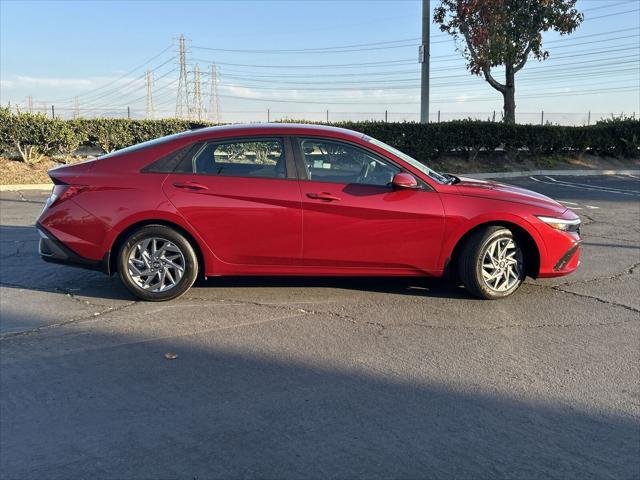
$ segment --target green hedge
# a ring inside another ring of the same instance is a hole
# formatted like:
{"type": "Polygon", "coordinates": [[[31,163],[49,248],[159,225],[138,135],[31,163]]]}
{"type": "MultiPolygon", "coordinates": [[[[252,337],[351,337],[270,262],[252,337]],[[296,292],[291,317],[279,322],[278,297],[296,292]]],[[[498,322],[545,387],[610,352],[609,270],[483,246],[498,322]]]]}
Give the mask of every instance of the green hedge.
{"type": "MultiPolygon", "coordinates": [[[[340,122],[332,125],[359,131],[389,144],[417,158],[426,160],[456,152],[464,152],[472,158],[482,151],[493,152],[500,149],[521,154],[574,154],[588,151],[595,154],[623,157],[638,157],[640,147],[640,121],[629,119],[617,119],[599,122],[593,126],[577,127],[550,125],[508,125],[501,123],[466,120],[432,124],[368,122],[340,122]]],[[[212,125],[205,122],[193,122],[177,119],[148,120],[112,119],[80,119],[72,120],[48,119],[44,114],[11,113],[8,108],[0,108],[0,150],[12,154],[19,153],[25,162],[35,163],[45,156],[58,154],[69,155],[80,146],[99,148],[105,153],[144,141],[187,130],[212,125]]]]}

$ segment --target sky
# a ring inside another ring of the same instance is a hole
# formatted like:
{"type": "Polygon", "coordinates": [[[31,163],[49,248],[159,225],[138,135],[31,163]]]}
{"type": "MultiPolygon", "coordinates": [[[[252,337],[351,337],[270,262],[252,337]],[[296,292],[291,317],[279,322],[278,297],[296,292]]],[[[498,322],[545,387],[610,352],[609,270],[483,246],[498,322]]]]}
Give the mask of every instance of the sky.
{"type": "MultiPolygon", "coordinates": [[[[418,120],[419,114],[421,0],[230,1],[22,1],[0,0],[0,103],[29,108],[48,112],[53,104],[58,116],[130,116],[139,118],[147,116],[145,70],[152,70],[154,117],[175,116],[178,81],[178,36],[186,36],[189,91],[193,95],[195,64],[200,68],[204,115],[215,119],[215,105],[210,106],[211,64],[216,63],[219,120],[231,122],[287,118],[317,120],[329,121],[374,119],[403,120],[418,120]]],[[[585,13],[585,21],[573,35],[561,37],[552,31],[544,35],[544,44],[551,56],[544,63],[531,59],[516,79],[517,119],[522,122],[586,123],[602,116],[640,113],[640,0],[578,0],[578,8],[585,13]]],[[[452,37],[431,25],[431,87],[430,120],[473,117],[486,119],[501,113],[502,97],[480,77],[470,75],[452,37]]],[[[431,0],[432,9],[440,2],[431,0]]]]}

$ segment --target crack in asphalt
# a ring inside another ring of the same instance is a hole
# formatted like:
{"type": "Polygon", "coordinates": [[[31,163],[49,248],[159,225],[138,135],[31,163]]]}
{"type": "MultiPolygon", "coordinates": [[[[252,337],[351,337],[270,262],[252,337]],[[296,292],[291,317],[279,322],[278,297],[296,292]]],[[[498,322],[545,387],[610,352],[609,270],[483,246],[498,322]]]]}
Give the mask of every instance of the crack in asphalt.
{"type": "MultiPolygon", "coordinates": [[[[616,273],[612,275],[600,277],[596,277],[589,279],[569,281],[560,283],[553,287],[569,287],[569,286],[593,283],[600,281],[604,281],[617,280],[626,276],[632,275],[639,266],[640,268],[640,262],[635,262],[637,263],[632,264],[621,272],[616,273]]],[[[541,286],[546,286],[544,285],[538,285],[541,286]]]]}
{"type": "Polygon", "coordinates": [[[623,308],[633,312],[640,313],[640,309],[634,307],[604,299],[603,298],[592,295],[585,294],[562,289],[560,286],[553,286],[552,289],[560,292],[579,297],[584,298],[592,299],[604,304],[623,308]]]}
{"type": "Polygon", "coordinates": [[[511,324],[488,326],[484,327],[480,326],[449,326],[428,324],[416,323],[409,323],[389,325],[388,328],[405,327],[409,326],[435,330],[456,331],[462,330],[481,331],[490,331],[506,329],[531,329],[554,328],[573,328],[596,327],[617,326],[632,322],[632,318],[615,322],[586,323],[564,324],[551,324],[549,323],[533,325],[517,324],[511,324]]]}
{"type": "Polygon", "coordinates": [[[115,307],[108,307],[101,311],[96,312],[91,315],[84,315],[70,319],[65,321],[41,326],[26,330],[5,333],[0,335],[0,341],[22,336],[34,334],[44,331],[57,328],[84,321],[95,319],[105,314],[123,310],[134,304],[138,303],[138,301],[132,301],[129,303],[115,307]]]}

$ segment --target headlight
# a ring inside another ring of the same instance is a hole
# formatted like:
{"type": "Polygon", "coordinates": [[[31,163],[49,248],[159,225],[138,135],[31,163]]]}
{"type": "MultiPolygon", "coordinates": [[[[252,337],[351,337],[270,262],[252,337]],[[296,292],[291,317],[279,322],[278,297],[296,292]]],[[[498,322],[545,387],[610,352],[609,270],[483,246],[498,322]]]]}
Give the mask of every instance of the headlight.
{"type": "Polygon", "coordinates": [[[567,232],[578,232],[580,227],[581,221],[579,218],[571,220],[564,219],[551,217],[541,216],[536,216],[537,218],[551,227],[555,229],[567,232]]]}

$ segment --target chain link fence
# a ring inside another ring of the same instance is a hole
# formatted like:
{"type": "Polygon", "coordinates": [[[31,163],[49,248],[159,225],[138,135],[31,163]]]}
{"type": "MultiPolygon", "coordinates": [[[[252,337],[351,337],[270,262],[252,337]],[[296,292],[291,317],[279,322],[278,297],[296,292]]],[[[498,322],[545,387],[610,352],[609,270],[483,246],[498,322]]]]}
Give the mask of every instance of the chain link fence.
{"type": "MultiPolygon", "coordinates": [[[[419,122],[419,111],[403,112],[388,110],[366,111],[367,112],[333,110],[329,109],[312,111],[286,111],[268,108],[263,110],[243,111],[229,111],[221,110],[219,118],[212,118],[206,114],[201,118],[190,118],[194,120],[205,120],[222,123],[242,123],[287,121],[291,120],[329,123],[345,121],[410,122],[419,122]]],[[[548,112],[544,111],[534,112],[516,112],[516,122],[522,124],[547,124],[580,126],[593,124],[602,119],[615,118],[636,118],[636,112],[548,112]]],[[[43,113],[50,117],[67,119],[78,118],[124,118],[141,119],[148,118],[144,110],[125,107],[95,110],[43,104],[30,106],[12,106],[13,111],[27,111],[43,113]]],[[[467,119],[498,122],[502,120],[502,111],[449,112],[437,110],[430,112],[429,118],[432,123],[467,119]]],[[[175,118],[173,110],[157,110],[153,118],[175,118]]]]}

